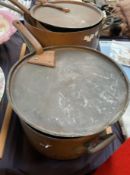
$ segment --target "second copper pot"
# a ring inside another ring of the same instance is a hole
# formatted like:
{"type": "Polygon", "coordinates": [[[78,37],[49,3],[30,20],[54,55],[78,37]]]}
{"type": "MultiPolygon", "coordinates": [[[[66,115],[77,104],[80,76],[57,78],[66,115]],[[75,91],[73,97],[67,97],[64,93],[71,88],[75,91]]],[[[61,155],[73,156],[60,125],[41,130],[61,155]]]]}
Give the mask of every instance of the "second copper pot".
{"type": "Polygon", "coordinates": [[[102,26],[102,22],[101,22],[97,25],[89,29],[87,29],[75,32],[56,32],[49,30],[46,28],[42,26],[37,26],[37,25],[36,21],[31,18],[30,16],[26,15],[24,15],[25,19],[25,24],[26,26],[29,30],[37,39],[44,47],[47,46],[52,46],[61,45],[59,46],[68,45],[82,45],[94,48],[97,48],[98,44],[99,38],[100,33],[99,32],[102,26]]]}

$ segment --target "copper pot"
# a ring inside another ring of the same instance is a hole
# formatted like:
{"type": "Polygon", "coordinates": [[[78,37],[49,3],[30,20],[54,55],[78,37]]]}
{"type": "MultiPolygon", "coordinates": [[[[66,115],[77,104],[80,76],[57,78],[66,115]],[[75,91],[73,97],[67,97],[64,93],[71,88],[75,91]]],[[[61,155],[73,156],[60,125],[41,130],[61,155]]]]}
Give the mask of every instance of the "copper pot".
{"type": "MultiPolygon", "coordinates": [[[[43,47],[47,46],[51,46],[60,45],[60,46],[65,45],[81,45],[88,46],[93,48],[97,48],[100,34],[100,30],[102,29],[104,23],[104,19],[102,11],[101,11],[95,7],[94,7],[90,4],[82,3],[84,2],[68,1],[58,1],[53,3],[53,4],[68,5],[73,7],[73,5],[76,6],[77,12],[77,14],[80,14],[80,6],[85,8],[86,9],[84,12],[87,18],[90,14],[91,15],[90,19],[92,19],[93,22],[90,21],[84,25],[80,27],[80,25],[81,21],[75,16],[74,21],[78,20],[79,27],[75,28],[77,23],[74,23],[74,27],[72,24],[72,27],[69,15],[65,20],[66,21],[60,19],[60,22],[64,21],[65,22],[65,26],[67,25],[67,27],[64,27],[64,23],[61,23],[61,27],[55,20],[57,18],[54,18],[54,24],[52,25],[44,22],[44,25],[42,24],[37,20],[33,18],[28,10],[24,10],[24,12],[22,12],[24,8],[20,8],[20,6],[18,6],[22,11],[19,13],[23,13],[25,21],[26,26],[42,45],[43,47]],[[87,15],[87,10],[93,10],[90,12],[92,13],[87,15]],[[69,23],[67,23],[67,18],[69,21],[69,23]],[[96,20],[93,21],[93,19],[98,19],[96,20]],[[70,23],[70,28],[69,26],[70,23]]],[[[18,11],[18,9],[15,10],[15,8],[10,6],[6,4],[6,8],[7,6],[10,8],[16,11],[18,11]]],[[[14,2],[17,0],[11,0],[14,2]]],[[[84,22],[85,21],[85,17],[83,21],[84,22]]],[[[59,13],[58,9],[56,12],[58,11],[59,13]]]]}
{"type": "Polygon", "coordinates": [[[113,135],[108,135],[104,134],[104,130],[110,125],[111,125],[119,119],[125,111],[128,104],[129,94],[129,86],[127,78],[120,67],[108,57],[93,49],[81,46],[59,46],[43,48],[38,42],[21,23],[16,22],[15,25],[27,38],[35,48],[36,52],[29,55],[19,62],[16,63],[12,68],[8,77],[7,88],[8,98],[12,105],[14,110],[18,115],[22,123],[24,129],[29,139],[39,152],[49,157],[56,159],[73,159],[81,156],[84,154],[93,154],[101,150],[109,144],[116,137],[113,135]],[[40,62],[46,61],[45,54],[46,56],[48,52],[49,62],[53,57],[55,60],[55,67],[48,67],[48,65],[41,66],[40,62]],[[54,55],[50,55],[50,53],[54,53],[54,55]],[[31,60],[35,61],[32,64],[31,60]]]}
{"type": "MultiPolygon", "coordinates": [[[[100,34],[100,30],[102,29],[104,21],[103,13],[96,7],[90,4],[82,3],[84,2],[68,1],[56,1],[52,3],[54,4],[64,6],[70,8],[70,10],[71,16],[69,13],[66,15],[63,13],[58,12],[60,11],[56,11],[56,17],[52,18],[49,18],[47,14],[49,13],[47,10],[45,13],[45,18],[46,24],[44,21],[44,25],[42,25],[36,20],[32,19],[30,15],[26,14],[24,14],[25,22],[25,24],[27,27],[31,32],[38,40],[42,45],[42,46],[69,45],[82,45],[97,48],[100,34]],[[82,9],[83,7],[83,14],[80,20],[80,8],[82,9]],[[60,14],[64,16],[64,14],[66,18],[58,17],[58,13],[60,15],[60,14]],[[75,7],[77,11],[77,14],[75,14],[75,7]],[[92,16],[89,20],[88,16],[92,16]],[[57,18],[59,18],[59,22],[58,24],[57,18]],[[72,9],[72,13],[71,11],[71,7],[72,9]],[[71,23],[71,19],[72,17],[72,21],[71,23]],[[83,21],[84,23],[80,22],[83,21]],[[85,18],[86,15],[86,20],[85,18]]],[[[55,16],[55,12],[51,11],[50,10],[50,15],[55,16]]],[[[53,9],[48,9],[51,10],[53,9]]]]}
{"type": "Polygon", "coordinates": [[[97,48],[99,39],[100,31],[100,30],[102,26],[102,21],[97,25],[91,28],[82,30],[81,31],[71,32],[56,32],[46,29],[48,28],[37,26],[37,25],[36,21],[32,21],[32,17],[31,19],[30,16],[29,16],[25,14],[24,16],[25,20],[25,24],[26,26],[29,30],[37,39],[41,44],[41,45],[45,47],[46,46],[64,45],[68,44],[71,45],[82,45],[91,47],[96,48],[97,48]]]}
{"type": "Polygon", "coordinates": [[[91,135],[90,136],[78,137],[71,138],[67,137],[58,137],[50,135],[48,135],[42,132],[40,132],[34,128],[30,126],[25,122],[21,120],[21,122],[23,129],[29,140],[32,144],[37,150],[39,152],[45,156],[46,156],[52,159],[65,160],[75,159],[80,157],[86,154],[90,155],[95,154],[100,151],[102,150],[110,144],[115,138],[116,137],[115,134],[106,134],[105,129],[104,131],[97,134],[91,135]]]}

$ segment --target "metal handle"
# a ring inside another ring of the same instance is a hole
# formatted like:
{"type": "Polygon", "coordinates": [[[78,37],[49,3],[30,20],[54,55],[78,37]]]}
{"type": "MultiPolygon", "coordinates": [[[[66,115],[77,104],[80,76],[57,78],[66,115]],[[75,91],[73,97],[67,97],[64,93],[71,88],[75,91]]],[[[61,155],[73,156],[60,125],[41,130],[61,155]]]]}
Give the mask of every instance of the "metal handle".
{"type": "Polygon", "coordinates": [[[105,18],[105,16],[102,21],[101,30],[100,31],[106,30],[109,29],[112,24],[113,24],[114,20],[112,16],[108,16],[108,17],[105,18]],[[110,21],[110,24],[107,26],[104,25],[107,24],[108,21],[110,21]]]}
{"type": "Polygon", "coordinates": [[[26,14],[31,15],[30,12],[25,6],[18,2],[18,0],[9,0],[9,1],[19,8],[21,10],[26,14]]]}
{"type": "Polygon", "coordinates": [[[36,4],[40,6],[43,5],[41,6],[53,8],[64,12],[66,13],[70,12],[70,9],[62,7],[58,5],[53,4],[49,2],[45,2],[42,0],[38,0],[36,4]]]}
{"type": "Polygon", "coordinates": [[[101,144],[100,142],[99,144],[95,146],[91,146],[87,147],[87,151],[89,154],[93,154],[98,152],[102,150],[110,144],[116,137],[116,135],[114,134],[110,134],[106,136],[108,137],[104,139],[106,140],[102,141],[101,140],[101,144]]]}
{"type": "Polygon", "coordinates": [[[17,12],[18,13],[22,15],[23,15],[23,11],[22,11],[18,9],[13,6],[3,2],[0,2],[0,5],[10,9],[17,12]]]}
{"type": "Polygon", "coordinates": [[[16,20],[13,22],[13,25],[27,38],[32,45],[36,51],[36,52],[39,56],[42,52],[43,54],[43,49],[41,45],[38,41],[29,31],[20,21],[16,20]]]}

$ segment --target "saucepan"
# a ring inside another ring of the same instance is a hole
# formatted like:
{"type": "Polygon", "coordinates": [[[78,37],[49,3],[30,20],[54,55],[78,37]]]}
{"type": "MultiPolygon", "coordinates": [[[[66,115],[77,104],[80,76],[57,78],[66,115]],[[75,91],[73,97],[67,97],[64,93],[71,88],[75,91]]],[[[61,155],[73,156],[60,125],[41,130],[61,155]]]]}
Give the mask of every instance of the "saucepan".
{"type": "MultiPolygon", "coordinates": [[[[59,6],[65,9],[69,9],[70,11],[66,13],[66,12],[59,10],[55,8],[51,8],[46,6],[42,6],[42,12],[40,11],[40,16],[39,11],[37,15],[37,10],[35,12],[34,8],[38,6],[36,9],[41,9],[41,5],[32,7],[34,15],[38,16],[42,17],[42,23],[36,18],[35,18],[30,15],[30,11],[24,8],[20,8],[21,6],[22,5],[17,5],[24,13],[25,24],[27,27],[43,46],[65,45],[67,44],[74,45],[83,45],[92,47],[97,49],[101,29],[102,29],[104,22],[104,17],[103,12],[96,7],[91,4],[87,3],[72,1],[57,1],[52,3],[50,3],[59,6]]],[[[16,5],[15,0],[9,0],[12,2],[16,5]]],[[[19,4],[18,1],[17,4],[19,4]]]]}
{"type": "Polygon", "coordinates": [[[96,25],[102,21],[103,17],[102,11],[101,11],[93,5],[80,2],[72,1],[57,1],[49,3],[42,2],[42,0],[37,1],[37,3],[29,10],[23,5],[16,0],[10,0],[10,2],[11,2],[24,12],[24,13],[29,15],[31,17],[37,21],[42,25],[48,28],[48,29],[52,29],[55,31],[59,30],[60,31],[66,31],[66,30],[71,32],[76,31],[80,31],[85,29],[90,28],[96,25]],[[91,15],[91,20],[90,18],[91,15]]]}
{"type": "Polygon", "coordinates": [[[24,130],[30,141],[39,152],[51,158],[62,160],[74,159],[86,154],[94,154],[100,151],[110,144],[114,140],[115,136],[114,134],[106,134],[105,129],[110,126],[118,120],[126,110],[128,104],[129,94],[128,92],[129,86],[127,78],[120,66],[108,57],[99,52],[94,49],[82,46],[67,45],[61,46],[54,46],[42,48],[42,47],[38,42],[20,22],[16,21],[13,23],[18,29],[21,32],[25,35],[32,44],[36,51],[15,64],[12,68],[9,74],[7,84],[7,90],[8,98],[14,110],[18,115],[24,130]],[[55,65],[50,67],[51,59],[55,65]],[[46,63],[46,60],[50,60],[45,65],[40,63],[46,63]],[[39,56],[42,52],[43,57],[39,56]]]}

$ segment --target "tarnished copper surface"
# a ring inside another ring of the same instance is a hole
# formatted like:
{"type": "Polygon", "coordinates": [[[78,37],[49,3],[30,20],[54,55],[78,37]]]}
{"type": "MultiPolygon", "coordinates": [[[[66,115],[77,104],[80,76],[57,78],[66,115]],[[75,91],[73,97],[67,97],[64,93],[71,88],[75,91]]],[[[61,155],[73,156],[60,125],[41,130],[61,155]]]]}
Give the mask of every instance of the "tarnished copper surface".
{"type": "Polygon", "coordinates": [[[16,112],[19,116],[21,118],[30,125],[40,131],[46,133],[53,135],[65,137],[76,137],[89,135],[97,133],[101,131],[119,119],[124,112],[128,102],[128,84],[125,75],[118,65],[109,58],[96,51],[89,48],[66,46],[58,48],[53,47],[50,49],[55,50],[56,68],[48,68],[43,66],[33,65],[28,63],[29,58],[25,59],[14,67],[10,75],[8,82],[8,91],[10,100],[16,112]]]}

